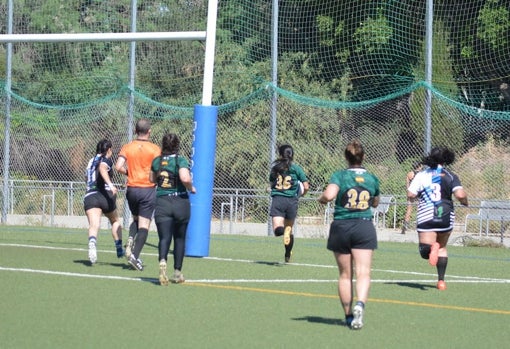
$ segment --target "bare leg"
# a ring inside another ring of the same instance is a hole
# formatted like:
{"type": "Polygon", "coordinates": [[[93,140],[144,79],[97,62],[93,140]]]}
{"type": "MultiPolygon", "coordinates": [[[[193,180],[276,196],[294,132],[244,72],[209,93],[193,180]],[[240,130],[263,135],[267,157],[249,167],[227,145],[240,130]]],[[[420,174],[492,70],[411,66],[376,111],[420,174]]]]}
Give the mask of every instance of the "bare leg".
{"type": "Polygon", "coordinates": [[[373,250],[359,249],[353,249],[352,254],[354,261],[355,265],[356,277],[356,290],[357,300],[366,303],[368,299],[371,281],[371,267],[373,252],[373,250]]]}
{"type": "Polygon", "coordinates": [[[350,254],[346,254],[334,253],[335,258],[337,263],[339,272],[338,287],[338,291],[340,302],[343,308],[345,315],[352,314],[353,289],[352,282],[352,263],[350,254]]]}
{"type": "Polygon", "coordinates": [[[86,211],[87,218],[89,223],[88,236],[88,255],[89,261],[93,264],[97,262],[97,255],[96,244],[100,225],[100,221],[102,214],[102,210],[99,208],[91,208],[86,211]]]}
{"type": "Polygon", "coordinates": [[[118,258],[122,257],[126,254],[122,246],[122,228],[117,211],[118,210],[115,210],[105,215],[109,220],[111,225],[111,229],[112,237],[114,241],[118,258]]]}

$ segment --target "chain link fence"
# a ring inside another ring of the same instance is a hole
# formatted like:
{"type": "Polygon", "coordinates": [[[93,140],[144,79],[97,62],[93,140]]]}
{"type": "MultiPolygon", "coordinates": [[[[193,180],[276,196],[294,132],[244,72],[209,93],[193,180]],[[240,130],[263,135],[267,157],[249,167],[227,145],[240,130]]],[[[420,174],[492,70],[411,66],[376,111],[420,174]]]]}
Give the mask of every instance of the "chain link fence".
{"type": "MultiPolygon", "coordinates": [[[[345,166],[342,150],[354,138],[360,138],[366,149],[365,166],[380,178],[382,194],[396,199],[385,220],[378,221],[378,225],[398,230],[405,212],[406,174],[425,152],[426,144],[450,146],[458,157],[451,169],[458,174],[470,198],[471,207],[457,209],[457,229],[462,230],[467,215],[477,213],[482,200],[510,200],[510,115],[508,111],[508,50],[506,26],[491,26],[492,18],[504,18],[509,9],[505,2],[481,1],[466,3],[460,17],[456,1],[438,1],[434,15],[432,82],[424,82],[425,1],[399,1],[285,2],[281,3],[278,61],[271,62],[271,30],[272,10],[267,1],[220,1],[214,84],[214,104],[219,106],[212,215],[214,232],[230,234],[269,234],[269,171],[277,146],[288,142],[295,148],[295,161],[301,165],[310,180],[311,192],[300,200],[296,235],[325,236],[330,210],[315,201],[334,171],[345,166]],[[278,67],[278,82],[271,82],[271,70],[278,67]],[[486,76],[474,76],[481,70],[486,76]]],[[[8,207],[7,224],[35,224],[61,226],[86,226],[82,203],[85,167],[102,137],[113,141],[114,158],[122,145],[132,139],[133,122],[142,117],[152,120],[152,141],[159,144],[165,131],[180,134],[183,154],[189,158],[193,136],[193,105],[199,102],[203,75],[203,44],[198,42],[144,42],[136,44],[135,71],[130,71],[130,42],[67,42],[63,43],[12,43],[11,81],[7,82],[7,72],[0,72],[0,118],[2,201],[8,207]],[[136,86],[128,85],[131,72],[136,86]]],[[[32,0],[14,4],[13,33],[48,32],[130,32],[130,0],[82,3],[32,0]]],[[[207,1],[143,2],[137,8],[139,31],[170,31],[204,29],[207,1]]],[[[0,45],[0,64],[7,67],[9,46],[0,45]]],[[[0,18],[7,18],[7,0],[0,3],[0,18]]],[[[122,190],[117,201],[122,213],[126,208],[122,190]]],[[[491,223],[489,233],[500,233],[500,224],[491,223]]],[[[470,222],[466,232],[476,234],[480,230],[470,222]]],[[[113,180],[122,188],[124,178],[116,175],[113,180]]],[[[8,19],[0,28],[2,34],[7,31],[8,19]]]]}

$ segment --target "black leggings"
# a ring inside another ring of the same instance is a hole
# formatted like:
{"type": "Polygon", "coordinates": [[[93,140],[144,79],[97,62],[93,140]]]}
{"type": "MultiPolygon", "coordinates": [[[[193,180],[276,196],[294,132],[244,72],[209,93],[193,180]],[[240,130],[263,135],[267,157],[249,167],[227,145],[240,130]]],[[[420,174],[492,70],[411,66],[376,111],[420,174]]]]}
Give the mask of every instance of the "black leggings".
{"type": "Polygon", "coordinates": [[[178,222],[173,218],[171,218],[162,222],[156,223],[159,239],[158,247],[159,253],[159,260],[167,260],[167,256],[169,252],[170,247],[173,237],[174,243],[173,255],[174,257],[174,269],[181,270],[185,253],[185,245],[186,233],[188,222],[178,222]]]}

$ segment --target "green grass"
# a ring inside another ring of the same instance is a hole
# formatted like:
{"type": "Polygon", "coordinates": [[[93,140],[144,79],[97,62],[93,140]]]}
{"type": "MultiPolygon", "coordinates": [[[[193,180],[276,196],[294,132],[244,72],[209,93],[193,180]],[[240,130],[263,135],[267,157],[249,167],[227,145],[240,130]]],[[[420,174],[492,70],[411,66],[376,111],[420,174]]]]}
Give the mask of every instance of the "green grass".
{"type": "Polygon", "coordinates": [[[187,279],[185,284],[163,287],[158,285],[157,238],[155,232],[151,233],[142,255],[146,269],[140,272],[130,269],[122,258],[117,260],[109,232],[101,232],[98,243],[98,265],[90,266],[87,260],[86,232],[82,230],[0,226],[0,342],[2,348],[232,348],[417,348],[497,348],[506,346],[509,341],[510,249],[500,248],[450,246],[447,279],[448,290],[441,292],[435,289],[436,273],[419,255],[415,244],[381,242],[374,258],[370,299],[366,306],[365,327],[360,331],[352,331],[343,325],[343,315],[337,295],[336,281],[338,273],[332,256],[321,239],[296,239],[293,264],[283,265],[283,247],[279,238],[211,235],[209,258],[185,258],[183,271],[187,279]]]}

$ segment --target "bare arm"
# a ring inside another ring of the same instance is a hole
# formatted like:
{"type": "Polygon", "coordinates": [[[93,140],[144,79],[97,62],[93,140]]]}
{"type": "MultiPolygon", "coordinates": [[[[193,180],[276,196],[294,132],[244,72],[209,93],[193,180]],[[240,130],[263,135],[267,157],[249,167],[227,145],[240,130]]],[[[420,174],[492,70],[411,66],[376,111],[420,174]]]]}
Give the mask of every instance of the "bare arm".
{"type": "Polygon", "coordinates": [[[126,165],[126,159],[123,157],[121,157],[119,156],[115,165],[115,167],[116,171],[127,176],[128,172],[126,165]]]}
{"type": "Polygon", "coordinates": [[[98,172],[102,177],[103,178],[105,183],[107,184],[114,195],[118,194],[117,193],[117,189],[114,185],[108,173],[108,167],[106,163],[102,162],[101,162],[99,166],[98,172]]]}
{"type": "Polygon", "coordinates": [[[376,196],[374,197],[373,198],[371,204],[371,206],[375,208],[376,207],[379,205],[380,201],[380,196],[376,196]]]}
{"type": "Polygon", "coordinates": [[[309,182],[303,182],[302,181],[303,187],[304,190],[302,195],[305,195],[309,190],[309,182]]]}
{"type": "Polygon", "coordinates": [[[329,184],[328,184],[326,188],[319,198],[318,197],[318,202],[322,204],[326,204],[331,201],[335,199],[340,189],[338,185],[331,183],[329,184]]]}
{"type": "Polygon", "coordinates": [[[182,183],[190,193],[196,193],[196,190],[192,182],[191,174],[188,168],[179,168],[179,177],[182,183]]]}
{"type": "Polygon", "coordinates": [[[413,171],[411,171],[407,173],[406,180],[406,188],[408,188],[411,182],[415,175],[413,171]]]}
{"type": "Polygon", "coordinates": [[[463,188],[461,188],[456,190],[455,189],[454,195],[456,199],[460,202],[460,204],[467,207],[468,205],[468,200],[467,195],[463,188]]]}

